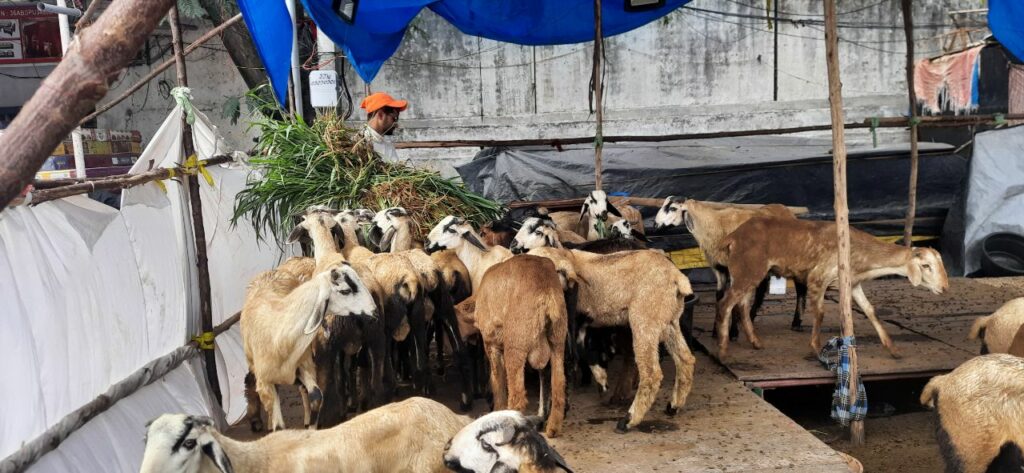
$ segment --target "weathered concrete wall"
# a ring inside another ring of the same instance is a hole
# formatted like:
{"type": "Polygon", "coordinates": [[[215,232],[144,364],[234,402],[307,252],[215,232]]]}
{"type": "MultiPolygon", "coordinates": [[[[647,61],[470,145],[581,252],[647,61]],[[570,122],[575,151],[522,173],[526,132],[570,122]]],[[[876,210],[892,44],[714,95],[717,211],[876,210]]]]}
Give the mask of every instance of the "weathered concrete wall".
{"type": "MultiPolygon", "coordinates": [[[[639,29],[606,40],[607,69],[605,79],[605,134],[661,134],[829,124],[823,25],[820,0],[780,0],[779,17],[808,20],[802,25],[780,20],[778,31],[778,99],[774,100],[774,30],[769,30],[761,0],[695,0],[689,6],[726,13],[708,13],[685,8],[639,29]],[[758,15],[762,18],[744,18],[736,15],[758,15]]],[[[401,48],[386,65],[370,87],[410,100],[412,105],[402,118],[397,140],[550,138],[592,135],[595,129],[588,105],[592,44],[539,47],[511,45],[465,35],[427,10],[415,20],[401,48]]],[[[841,29],[840,59],[848,120],[906,114],[905,47],[899,0],[844,0],[839,6],[841,29]]],[[[942,39],[935,36],[953,30],[947,12],[977,6],[974,0],[935,0],[914,3],[918,58],[941,53],[942,39]]],[[[474,149],[401,150],[405,156],[450,174],[450,167],[472,157],[474,149]]],[[[362,99],[364,87],[354,73],[348,75],[356,104],[362,99]]],[[[902,131],[884,130],[882,140],[906,139],[902,131]]],[[[851,134],[852,139],[870,139],[865,132],[851,134]]]]}
{"type": "MultiPolygon", "coordinates": [[[[726,14],[683,9],[644,27],[606,40],[607,69],[605,79],[606,134],[659,134],[818,125],[829,123],[821,0],[779,0],[780,17],[804,20],[801,24],[779,21],[777,101],[774,81],[775,30],[769,30],[763,0],[694,0],[689,6],[726,14]]],[[[539,47],[512,45],[465,35],[434,14],[425,10],[412,24],[399,51],[387,62],[371,87],[412,101],[402,118],[397,140],[554,138],[593,135],[594,127],[588,104],[592,44],[539,47]]],[[[848,121],[906,113],[905,49],[899,0],[842,0],[840,57],[848,121]]],[[[233,126],[220,112],[226,99],[243,95],[246,89],[220,43],[215,40],[189,57],[189,74],[196,105],[211,117],[228,139],[245,150],[252,145],[244,120],[233,126]]],[[[145,140],[152,136],[174,103],[167,95],[175,80],[173,68],[119,106],[99,118],[99,127],[140,130],[145,140]]],[[[914,3],[918,58],[941,53],[942,34],[953,30],[947,12],[977,7],[977,0],[932,0],[914,3]]],[[[399,151],[416,162],[454,175],[452,166],[473,157],[474,148],[399,151]]],[[[114,97],[150,70],[145,66],[130,68],[107,97],[114,97]]],[[[363,96],[363,83],[349,70],[349,86],[357,107],[363,96]]],[[[906,139],[901,131],[889,129],[880,134],[883,141],[906,139]]],[[[850,133],[852,140],[869,140],[865,132],[850,133]]],[[[168,36],[155,39],[156,47],[170,45],[168,36]]],[[[1,81],[4,99],[14,94],[1,81]]],[[[210,28],[205,22],[197,22],[199,32],[210,28]]],[[[195,30],[186,33],[186,41],[199,35],[195,30]]],[[[984,22],[980,15],[969,19],[984,22]]]]}
{"type": "MultiPolygon", "coordinates": [[[[227,99],[242,97],[248,90],[219,39],[215,38],[187,57],[187,71],[194,105],[209,117],[227,141],[242,150],[248,150],[253,144],[251,134],[247,133],[244,119],[233,125],[230,120],[222,116],[222,108],[227,99]]],[[[140,130],[145,143],[152,137],[175,104],[169,94],[171,89],[176,86],[176,72],[173,66],[116,107],[97,117],[97,126],[101,128],[140,130]]],[[[136,83],[151,70],[150,66],[138,66],[127,69],[101,103],[121,95],[126,89],[136,83]]],[[[170,35],[166,30],[150,39],[153,52],[167,49],[162,56],[153,59],[154,66],[172,57],[170,35]]],[[[198,27],[185,30],[183,39],[187,44],[207,31],[211,27],[207,21],[191,20],[198,27]]]]}

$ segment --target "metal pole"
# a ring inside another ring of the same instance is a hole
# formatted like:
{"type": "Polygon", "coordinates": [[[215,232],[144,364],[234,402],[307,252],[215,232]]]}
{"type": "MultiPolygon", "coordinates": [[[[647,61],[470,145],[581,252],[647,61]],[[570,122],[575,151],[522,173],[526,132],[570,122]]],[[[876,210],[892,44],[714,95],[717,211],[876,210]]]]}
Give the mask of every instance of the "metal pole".
{"type": "MultiPolygon", "coordinates": [[[[77,127],[71,132],[72,142],[72,151],[74,156],[75,174],[75,178],[87,178],[84,147],[81,131],[81,127],[77,127]]],[[[62,42],[62,56],[66,53],[72,42],[68,15],[58,15],[59,28],[62,42]]],[[[67,8],[66,0],[57,0],[58,7],[67,8]]]]}
{"type": "Polygon", "coordinates": [[[291,72],[291,84],[294,112],[300,119],[303,115],[303,103],[300,68],[301,64],[299,60],[298,35],[297,13],[295,0],[286,0],[286,6],[291,20],[292,28],[291,72]]]}
{"type": "MultiPolygon", "coordinates": [[[[825,8],[825,30],[830,109],[832,125],[834,176],[834,206],[838,243],[838,269],[842,332],[844,337],[854,337],[854,330],[851,303],[852,286],[850,256],[850,240],[846,174],[846,150],[844,138],[844,116],[839,63],[838,58],[838,31],[836,15],[835,0],[824,0],[825,8]]],[[[858,371],[856,346],[849,346],[850,364],[850,378],[849,395],[852,403],[857,399],[858,371]]],[[[864,444],[864,428],[863,421],[853,421],[851,425],[851,443],[858,446],[864,444]]]]}
{"type": "Polygon", "coordinates": [[[595,35],[593,67],[596,123],[595,140],[595,190],[602,190],[602,176],[603,172],[602,165],[603,135],[603,113],[602,100],[603,92],[602,75],[603,45],[601,0],[594,0],[595,35]]]}
{"type": "MultiPolygon", "coordinates": [[[[211,297],[206,241],[198,177],[194,173],[187,176],[186,183],[189,194],[196,258],[200,305],[201,327],[203,334],[213,331],[211,297]]],[[[171,29],[178,85],[187,88],[187,72],[177,6],[171,8],[168,17],[171,29]]],[[[203,350],[206,375],[212,392],[219,405],[223,403],[217,373],[215,350],[211,347],[199,347],[203,350]]],[[[185,159],[195,155],[192,125],[186,122],[186,117],[183,113],[182,138],[185,159]]]]}
{"type": "Polygon", "coordinates": [[[916,92],[914,86],[914,46],[912,8],[911,0],[901,0],[906,43],[906,71],[909,103],[911,116],[910,125],[911,160],[908,197],[908,203],[904,231],[904,243],[906,247],[912,247],[912,235],[916,212],[916,198],[919,167],[918,134],[918,120],[916,92]]]}

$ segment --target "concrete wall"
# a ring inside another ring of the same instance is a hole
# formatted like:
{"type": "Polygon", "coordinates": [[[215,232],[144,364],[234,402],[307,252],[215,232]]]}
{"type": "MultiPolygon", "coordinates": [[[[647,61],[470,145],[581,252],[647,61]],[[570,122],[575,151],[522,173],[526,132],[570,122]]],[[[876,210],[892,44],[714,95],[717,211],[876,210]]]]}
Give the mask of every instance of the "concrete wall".
{"type": "MultiPolygon", "coordinates": [[[[829,124],[823,26],[809,23],[823,20],[820,0],[780,0],[780,17],[810,20],[803,26],[780,20],[778,31],[778,60],[777,101],[774,81],[775,30],[769,30],[762,0],[695,0],[689,6],[723,12],[727,15],[683,9],[639,29],[606,40],[605,134],[664,134],[829,124]],[[763,18],[743,18],[735,15],[759,15],[763,18]]],[[[591,72],[592,44],[539,47],[512,45],[464,35],[428,10],[415,20],[402,45],[370,87],[411,101],[410,108],[402,117],[397,140],[549,138],[593,135],[593,118],[588,109],[588,88],[591,72]]],[[[899,0],[845,0],[840,3],[840,24],[871,26],[867,28],[841,28],[840,52],[847,120],[860,120],[872,116],[895,116],[906,112],[905,44],[899,0]]],[[[941,34],[951,30],[948,11],[978,7],[975,0],[934,0],[914,3],[915,37],[918,58],[941,53],[941,34]]],[[[404,155],[450,174],[452,166],[472,157],[474,149],[401,150],[404,155]]],[[[357,105],[362,97],[363,85],[353,73],[347,74],[357,105]]],[[[905,140],[904,132],[885,129],[883,140],[905,140]]],[[[869,140],[866,132],[852,133],[851,139],[869,140]]]]}
{"type": "MultiPolygon", "coordinates": [[[[606,134],[661,134],[829,124],[823,32],[820,0],[779,0],[780,17],[807,20],[801,24],[779,21],[777,50],[774,45],[776,31],[768,29],[763,0],[693,0],[692,7],[726,13],[708,13],[685,8],[644,27],[606,40],[607,69],[605,79],[606,134]],[[774,56],[778,52],[778,81],[774,79],[774,56]]],[[[592,44],[535,47],[507,44],[465,35],[426,9],[412,24],[403,43],[372,84],[372,88],[411,100],[410,109],[403,115],[397,140],[552,138],[593,135],[594,125],[587,106],[592,44]]],[[[900,0],[845,0],[839,3],[841,25],[858,26],[841,28],[840,58],[848,122],[872,116],[895,116],[906,112],[905,55],[900,0]]],[[[244,120],[234,126],[220,115],[226,98],[243,96],[245,87],[220,43],[215,40],[189,57],[189,74],[196,105],[216,122],[223,135],[244,150],[252,145],[244,120]]],[[[175,82],[173,67],[118,107],[100,117],[99,127],[140,130],[145,140],[151,137],[174,103],[167,94],[175,82]]],[[[932,0],[914,3],[918,58],[941,53],[942,38],[935,37],[952,29],[947,12],[977,7],[977,0],[932,0]]],[[[401,155],[452,176],[453,166],[472,157],[476,149],[400,150],[401,155]]],[[[107,97],[114,97],[149,71],[148,65],[127,70],[107,97]]],[[[356,107],[364,95],[362,83],[350,69],[346,74],[356,107]]],[[[905,139],[902,131],[889,129],[880,134],[885,141],[905,139]]],[[[13,96],[10,80],[0,76],[0,96],[13,96]]],[[[152,40],[157,48],[170,45],[166,31],[152,40]]],[[[852,140],[868,140],[866,132],[850,133],[852,140]]],[[[186,41],[199,36],[196,29],[187,31],[186,41]]],[[[210,27],[197,21],[198,32],[210,27]]],[[[30,86],[27,81],[18,81],[20,89],[30,86]]],[[[970,18],[984,24],[983,15],[970,18]]]]}

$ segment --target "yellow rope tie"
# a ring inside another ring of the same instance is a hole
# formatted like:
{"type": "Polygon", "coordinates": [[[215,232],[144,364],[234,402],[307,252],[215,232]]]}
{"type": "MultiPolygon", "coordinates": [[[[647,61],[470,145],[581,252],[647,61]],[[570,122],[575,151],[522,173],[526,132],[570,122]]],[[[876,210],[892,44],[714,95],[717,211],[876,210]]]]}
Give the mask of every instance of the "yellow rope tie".
{"type": "Polygon", "coordinates": [[[211,331],[207,332],[204,332],[200,335],[193,337],[192,340],[197,343],[199,349],[204,350],[213,350],[215,345],[214,342],[215,338],[215,334],[211,331]]]}
{"type": "Polygon", "coordinates": [[[187,174],[193,175],[197,174],[197,172],[203,176],[208,184],[212,187],[214,186],[214,181],[211,175],[206,168],[205,162],[198,160],[197,156],[194,154],[189,156],[185,163],[183,171],[187,174]]]}
{"type": "MultiPolygon", "coordinates": [[[[166,185],[162,181],[164,179],[158,179],[153,181],[166,195],[167,189],[166,185]]],[[[173,168],[168,168],[168,177],[165,179],[172,179],[176,177],[176,170],[173,168]]]]}

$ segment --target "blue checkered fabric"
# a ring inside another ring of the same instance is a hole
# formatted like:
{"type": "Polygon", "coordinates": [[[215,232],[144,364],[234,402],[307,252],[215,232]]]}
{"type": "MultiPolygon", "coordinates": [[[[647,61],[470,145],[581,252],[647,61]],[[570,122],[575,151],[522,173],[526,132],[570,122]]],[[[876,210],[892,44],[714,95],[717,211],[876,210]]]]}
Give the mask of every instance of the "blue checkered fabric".
{"type": "Polygon", "coordinates": [[[859,376],[857,382],[857,398],[855,403],[851,403],[849,390],[850,372],[850,365],[849,348],[856,345],[855,337],[834,337],[828,341],[819,354],[819,359],[825,367],[837,375],[837,380],[831,408],[831,417],[842,425],[847,426],[853,421],[862,420],[866,417],[868,406],[865,387],[859,376]]]}

